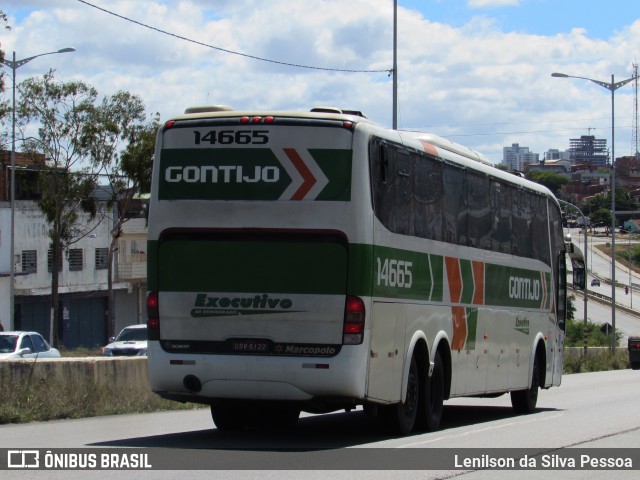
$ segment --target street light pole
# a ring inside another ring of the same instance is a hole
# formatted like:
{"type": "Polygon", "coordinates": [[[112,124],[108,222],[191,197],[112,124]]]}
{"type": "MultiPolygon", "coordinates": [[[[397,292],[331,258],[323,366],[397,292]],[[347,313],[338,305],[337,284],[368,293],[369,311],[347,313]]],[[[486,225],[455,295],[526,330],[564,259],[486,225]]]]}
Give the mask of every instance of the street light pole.
{"type": "Polygon", "coordinates": [[[11,176],[10,185],[11,193],[10,197],[11,213],[10,240],[10,306],[9,310],[10,314],[8,329],[14,329],[15,289],[15,192],[16,128],[16,70],[37,57],[54,54],[73,52],[76,50],[72,47],[68,47],[56,51],[48,52],[36,55],[19,60],[16,60],[16,52],[13,51],[12,60],[3,59],[1,63],[12,69],[12,139],[11,162],[11,176]]]}
{"type": "Polygon", "coordinates": [[[394,0],[393,23],[394,21],[393,32],[393,83],[392,90],[393,88],[392,101],[392,126],[393,130],[397,130],[398,104],[398,78],[397,55],[397,0],[394,0]]]}
{"type": "Polygon", "coordinates": [[[556,72],[551,74],[552,77],[563,78],[574,78],[587,80],[605,88],[611,91],[611,189],[612,234],[611,249],[611,257],[612,261],[611,268],[611,276],[612,292],[611,296],[612,318],[612,353],[615,354],[616,346],[616,334],[615,315],[616,311],[615,292],[616,288],[615,271],[615,239],[616,235],[615,228],[616,224],[615,215],[615,129],[614,125],[615,119],[615,108],[614,95],[615,91],[628,83],[640,77],[636,76],[630,78],[616,83],[612,74],[610,83],[585,77],[568,75],[556,72]]]}
{"type": "Polygon", "coordinates": [[[584,299],[584,305],[583,309],[584,317],[584,328],[583,332],[584,346],[584,354],[586,357],[587,349],[587,334],[586,336],[588,320],[587,314],[588,300],[588,281],[587,283],[588,268],[587,261],[588,255],[587,246],[588,248],[587,239],[587,221],[586,217],[583,213],[577,206],[563,200],[558,199],[559,202],[568,206],[578,211],[578,212],[582,217],[583,221],[584,235],[584,257],[585,279],[585,285],[583,293],[584,299]]]}

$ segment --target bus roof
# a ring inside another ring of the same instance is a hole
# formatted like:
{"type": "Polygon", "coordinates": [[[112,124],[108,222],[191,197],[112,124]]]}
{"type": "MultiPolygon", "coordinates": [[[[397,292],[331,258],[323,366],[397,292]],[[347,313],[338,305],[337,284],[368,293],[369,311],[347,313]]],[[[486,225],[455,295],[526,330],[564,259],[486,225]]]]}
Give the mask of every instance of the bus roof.
{"type": "Polygon", "coordinates": [[[499,169],[481,153],[447,139],[431,133],[404,131],[395,131],[379,126],[367,118],[361,111],[357,110],[323,106],[315,107],[308,111],[266,110],[237,110],[225,105],[207,105],[190,107],[186,109],[184,114],[174,116],[168,121],[192,120],[212,118],[255,117],[280,117],[345,121],[357,124],[366,124],[400,138],[403,144],[424,151],[424,142],[434,147],[440,157],[515,185],[534,191],[551,198],[559,205],[552,192],[545,186],[499,169]]]}

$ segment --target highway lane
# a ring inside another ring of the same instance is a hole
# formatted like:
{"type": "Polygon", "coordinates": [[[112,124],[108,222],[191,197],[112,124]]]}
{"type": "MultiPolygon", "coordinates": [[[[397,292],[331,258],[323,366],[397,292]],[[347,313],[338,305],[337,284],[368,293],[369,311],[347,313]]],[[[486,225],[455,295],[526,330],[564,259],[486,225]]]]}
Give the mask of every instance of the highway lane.
{"type": "MultiPolygon", "coordinates": [[[[407,449],[424,449],[426,455],[440,447],[445,452],[464,452],[464,448],[510,448],[541,449],[552,454],[568,447],[582,451],[590,447],[601,446],[614,449],[640,446],[640,418],[637,407],[640,396],[640,371],[625,370],[621,371],[567,375],[563,377],[563,386],[539,393],[539,411],[531,415],[520,416],[513,414],[508,396],[491,399],[457,399],[447,402],[441,431],[396,438],[387,437],[373,420],[360,411],[319,415],[305,415],[292,432],[253,431],[231,434],[218,432],[213,426],[208,410],[180,411],[0,426],[0,448],[143,448],[149,451],[159,451],[178,462],[192,454],[231,460],[246,459],[247,467],[256,470],[111,472],[105,471],[2,471],[2,479],[63,478],[67,479],[109,478],[116,474],[121,478],[185,478],[300,479],[326,478],[327,474],[335,478],[364,478],[365,472],[368,479],[416,478],[416,471],[392,470],[321,471],[314,462],[311,471],[285,470],[289,466],[301,468],[294,460],[290,466],[284,449],[304,449],[311,457],[345,449],[362,449],[352,455],[373,455],[371,465],[382,458],[391,461],[395,452],[406,453],[407,449]],[[275,464],[264,463],[265,457],[274,458],[275,464]],[[275,470],[260,470],[266,465],[275,470]]],[[[419,478],[448,478],[455,476],[465,479],[506,478],[506,472],[484,471],[437,471],[426,469],[419,472],[419,478]]],[[[603,478],[603,471],[556,471],[552,478],[603,478]]],[[[518,478],[548,478],[549,471],[518,471],[518,478]]],[[[606,472],[607,478],[637,478],[637,471],[606,472]]]]}
{"type": "MultiPolygon", "coordinates": [[[[616,304],[639,312],[638,316],[631,314],[620,308],[616,308],[616,329],[623,332],[622,346],[626,347],[627,337],[631,335],[640,335],[640,282],[640,273],[630,270],[625,266],[616,261],[616,304]],[[634,287],[627,293],[624,288],[630,284],[634,287]]],[[[610,299],[612,291],[610,280],[611,276],[611,257],[602,252],[598,247],[611,242],[611,237],[598,232],[598,235],[589,235],[587,239],[587,262],[589,273],[587,280],[587,288],[589,292],[603,295],[610,299]],[[593,279],[601,279],[600,286],[594,286],[590,284],[593,279]]],[[[590,299],[587,306],[587,318],[596,323],[611,323],[611,306],[590,299]]],[[[576,308],[575,319],[580,320],[584,319],[584,306],[583,297],[580,292],[575,292],[576,300],[575,304],[576,308]]],[[[568,229],[574,241],[582,250],[584,246],[584,238],[580,229],[568,229]]],[[[618,235],[616,238],[617,246],[627,246],[627,244],[637,244],[638,240],[627,235],[618,235]]]]}

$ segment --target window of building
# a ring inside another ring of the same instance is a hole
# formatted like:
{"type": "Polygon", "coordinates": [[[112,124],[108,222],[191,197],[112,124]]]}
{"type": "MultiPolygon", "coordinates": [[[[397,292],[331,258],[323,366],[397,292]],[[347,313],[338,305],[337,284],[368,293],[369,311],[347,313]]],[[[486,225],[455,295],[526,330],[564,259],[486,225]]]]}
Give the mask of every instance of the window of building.
{"type": "Polygon", "coordinates": [[[108,248],[95,248],[95,269],[97,270],[108,269],[108,248]]]}
{"type": "Polygon", "coordinates": [[[37,250],[24,250],[22,252],[21,259],[22,273],[37,273],[37,250]]]}
{"type": "Polygon", "coordinates": [[[79,271],[83,270],[83,249],[69,249],[68,252],[69,271],[79,271]]]}

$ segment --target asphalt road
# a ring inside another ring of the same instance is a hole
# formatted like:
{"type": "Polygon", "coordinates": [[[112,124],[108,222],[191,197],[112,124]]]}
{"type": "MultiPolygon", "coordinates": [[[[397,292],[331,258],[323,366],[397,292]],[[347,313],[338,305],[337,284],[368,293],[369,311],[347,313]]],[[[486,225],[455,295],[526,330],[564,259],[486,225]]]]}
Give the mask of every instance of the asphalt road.
{"type": "Polygon", "coordinates": [[[516,454],[540,454],[565,456],[568,450],[577,454],[589,453],[591,448],[607,448],[611,455],[627,455],[619,448],[640,447],[640,417],[637,410],[640,393],[640,371],[625,370],[620,371],[567,375],[563,377],[563,386],[539,393],[539,412],[521,417],[513,413],[508,396],[491,399],[457,399],[446,403],[444,421],[440,431],[395,438],[387,437],[375,422],[361,411],[303,416],[294,430],[289,432],[251,431],[225,435],[214,428],[208,410],[179,411],[0,426],[0,449],[83,449],[87,452],[101,451],[144,451],[153,453],[152,463],[186,470],[116,471],[42,471],[7,470],[1,473],[2,479],[77,479],[108,478],[163,479],[167,478],[294,479],[336,478],[399,479],[460,477],[465,480],[504,478],[576,478],[584,479],[617,478],[625,479],[638,478],[640,466],[640,448],[634,450],[634,470],[585,470],[574,468],[559,471],[537,470],[496,471],[476,468],[453,470],[454,465],[442,469],[441,457],[459,454],[461,458],[476,449],[490,449],[489,454],[506,457],[512,457],[511,448],[521,449],[516,454]]]}

